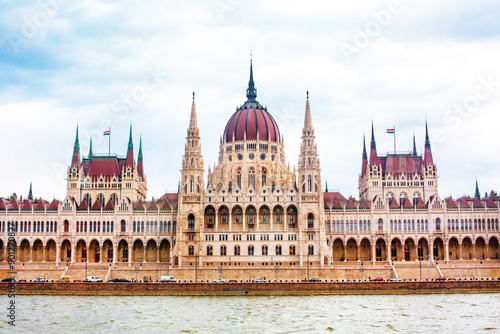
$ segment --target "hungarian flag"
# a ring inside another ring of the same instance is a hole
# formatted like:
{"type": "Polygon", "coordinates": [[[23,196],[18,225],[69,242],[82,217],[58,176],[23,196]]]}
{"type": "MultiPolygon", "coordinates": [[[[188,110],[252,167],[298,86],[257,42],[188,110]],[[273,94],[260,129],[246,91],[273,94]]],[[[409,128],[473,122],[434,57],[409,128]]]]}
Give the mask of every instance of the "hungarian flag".
{"type": "Polygon", "coordinates": [[[110,135],[110,130],[107,130],[103,132],[103,135],[110,135]]]}
{"type": "Polygon", "coordinates": [[[395,129],[393,128],[391,129],[387,129],[387,133],[390,134],[394,134],[395,133],[395,129]]]}

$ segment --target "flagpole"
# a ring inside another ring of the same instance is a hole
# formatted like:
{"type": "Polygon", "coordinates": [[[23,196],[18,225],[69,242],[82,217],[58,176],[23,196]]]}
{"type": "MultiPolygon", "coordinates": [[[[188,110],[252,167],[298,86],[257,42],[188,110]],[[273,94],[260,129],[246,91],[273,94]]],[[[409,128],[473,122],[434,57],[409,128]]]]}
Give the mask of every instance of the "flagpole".
{"type": "Polygon", "coordinates": [[[111,136],[110,127],[109,129],[109,136],[108,140],[109,138],[108,143],[108,156],[110,156],[110,142],[111,136]]]}
{"type": "Polygon", "coordinates": [[[395,126],[393,126],[394,130],[394,154],[396,154],[396,133],[395,129],[396,130],[395,126]]]}

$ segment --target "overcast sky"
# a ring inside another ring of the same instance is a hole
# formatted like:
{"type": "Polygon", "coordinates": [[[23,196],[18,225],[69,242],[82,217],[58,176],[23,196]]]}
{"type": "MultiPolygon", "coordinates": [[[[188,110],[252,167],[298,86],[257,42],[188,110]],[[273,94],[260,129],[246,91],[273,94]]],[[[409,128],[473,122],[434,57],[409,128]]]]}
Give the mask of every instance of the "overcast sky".
{"type": "Polygon", "coordinates": [[[476,177],[482,193],[500,188],[499,120],[500,106],[500,2],[496,1],[311,1],[209,0],[187,1],[87,1],[55,0],[19,1],[0,0],[0,196],[27,195],[31,180],[35,197],[64,199],[66,189],[65,174],[70,163],[77,122],[79,126],[82,155],[87,155],[91,135],[95,153],[108,153],[108,138],[101,133],[111,127],[111,153],[126,154],[130,121],[133,125],[134,153],[137,159],[139,139],[142,133],[145,170],[148,180],[148,197],[160,197],[164,192],[177,190],[193,91],[195,92],[202,147],[206,168],[217,160],[219,139],[229,118],[246,99],[245,90],[248,82],[250,50],[253,50],[254,74],[259,100],[275,118],[285,139],[286,157],[292,168],[297,162],[307,89],[309,93],[320,158],[323,184],[328,179],[329,190],[337,189],[345,196],[358,196],[357,184],[361,166],[362,138],[365,131],[369,145],[370,126],[373,118],[379,156],[393,150],[393,138],[385,129],[396,126],[397,152],[410,151],[415,131],[418,153],[422,153],[425,136],[424,124],[427,116],[434,159],[439,173],[440,197],[473,194],[476,177]]]}

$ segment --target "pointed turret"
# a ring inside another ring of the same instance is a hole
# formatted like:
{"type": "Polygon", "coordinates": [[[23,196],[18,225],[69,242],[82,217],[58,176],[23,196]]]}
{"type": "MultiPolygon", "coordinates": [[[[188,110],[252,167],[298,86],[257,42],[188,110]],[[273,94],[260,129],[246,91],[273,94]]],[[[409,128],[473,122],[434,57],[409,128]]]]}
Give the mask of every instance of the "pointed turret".
{"type": "Polygon", "coordinates": [[[138,157],[137,169],[138,171],[139,177],[143,178],[144,177],[143,168],[143,162],[142,145],[142,134],[140,138],[140,143],[138,157]]]}
{"type": "Polygon", "coordinates": [[[479,193],[478,182],[476,178],[475,196],[476,198],[481,199],[480,192],[479,193]]]}
{"type": "Polygon", "coordinates": [[[428,132],[427,119],[425,123],[425,127],[426,135],[425,140],[424,159],[424,166],[433,165],[433,160],[432,155],[430,142],[428,132]]]}
{"type": "Polygon", "coordinates": [[[30,182],[29,194],[28,195],[28,200],[33,200],[32,187],[32,183],[30,182]]]}
{"type": "Polygon", "coordinates": [[[130,124],[130,129],[128,147],[126,159],[126,167],[134,168],[133,167],[134,163],[133,152],[132,130],[132,124],[130,124]]]}
{"type": "Polygon", "coordinates": [[[362,162],[362,169],[361,174],[363,177],[366,173],[368,166],[368,161],[367,157],[366,144],[365,136],[363,133],[363,145],[362,162]]]}
{"type": "Polygon", "coordinates": [[[91,136],[90,141],[89,151],[88,158],[90,159],[94,158],[93,157],[92,140],[92,137],[91,136]]]}
{"type": "Polygon", "coordinates": [[[376,147],[376,143],[374,133],[374,129],[373,120],[372,122],[371,141],[370,163],[370,165],[378,165],[378,159],[376,147]]]}
{"type": "Polygon", "coordinates": [[[327,181],[326,179],[325,186],[325,192],[328,192],[328,186],[327,181]]]}
{"type": "Polygon", "coordinates": [[[252,57],[250,60],[250,77],[246,95],[248,100],[250,101],[254,101],[256,99],[257,95],[257,91],[254,83],[253,76],[253,72],[252,57]]]}
{"type": "Polygon", "coordinates": [[[74,144],[74,148],[72,160],[71,168],[75,167],[78,168],[80,161],[80,147],[79,142],[78,125],[77,125],[75,142],[74,144]]]}
{"type": "Polygon", "coordinates": [[[320,164],[317,151],[316,138],[315,139],[314,128],[312,122],[311,112],[309,98],[309,93],[307,90],[306,95],[306,105],[304,119],[304,126],[302,132],[301,144],[299,158],[299,179],[301,183],[299,187],[301,192],[303,193],[322,192],[320,173],[320,164]]]}
{"type": "Polygon", "coordinates": [[[190,121],[188,131],[188,137],[190,134],[190,132],[194,131],[198,131],[197,121],[197,117],[195,99],[195,93],[193,90],[192,96],[193,94],[191,112],[190,117],[190,121]]]}
{"type": "Polygon", "coordinates": [[[413,133],[413,147],[412,154],[415,158],[417,155],[416,144],[415,137],[415,133],[413,133]]]}

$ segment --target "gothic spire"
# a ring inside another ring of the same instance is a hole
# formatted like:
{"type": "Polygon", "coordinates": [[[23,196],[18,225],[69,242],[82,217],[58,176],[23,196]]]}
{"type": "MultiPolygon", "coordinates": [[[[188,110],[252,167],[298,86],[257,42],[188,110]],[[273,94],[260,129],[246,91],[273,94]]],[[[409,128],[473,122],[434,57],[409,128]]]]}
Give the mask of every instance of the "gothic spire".
{"type": "Polygon", "coordinates": [[[138,161],[143,161],[142,145],[142,134],[140,138],[140,143],[138,157],[138,161]]]}
{"type": "Polygon", "coordinates": [[[32,182],[30,182],[29,194],[28,195],[28,200],[33,200],[32,189],[32,182]]]}
{"type": "Polygon", "coordinates": [[[303,131],[308,131],[313,132],[312,118],[311,115],[309,99],[309,91],[307,91],[306,94],[306,107],[304,119],[304,126],[303,131]]]}
{"type": "Polygon", "coordinates": [[[73,168],[78,166],[80,162],[80,151],[79,138],[78,129],[78,125],[77,123],[76,135],[73,154],[71,166],[73,168]]]}
{"type": "Polygon", "coordinates": [[[195,93],[193,90],[193,95],[191,112],[190,119],[190,123],[188,131],[189,132],[193,130],[197,130],[198,129],[197,122],[197,117],[195,99],[195,93]]]}
{"type": "Polygon", "coordinates": [[[363,145],[362,162],[362,169],[361,174],[362,176],[365,175],[368,167],[368,161],[366,149],[366,145],[365,134],[363,134],[363,145]]]}
{"type": "Polygon", "coordinates": [[[428,128],[427,121],[426,119],[425,124],[426,137],[425,140],[425,147],[426,149],[430,149],[431,148],[430,146],[430,142],[428,132],[428,128]]]}
{"type": "Polygon", "coordinates": [[[140,141],[138,157],[137,168],[138,173],[141,178],[144,178],[144,170],[143,163],[142,144],[142,136],[141,134],[140,141]]]}
{"type": "Polygon", "coordinates": [[[92,137],[91,136],[90,141],[89,151],[88,158],[90,159],[94,158],[93,157],[92,140],[92,137]]]}
{"type": "Polygon", "coordinates": [[[371,146],[370,159],[370,165],[378,165],[378,158],[376,149],[376,145],[374,133],[374,125],[372,120],[371,146]]]}
{"type": "Polygon", "coordinates": [[[248,100],[251,101],[255,101],[255,100],[257,96],[257,91],[254,82],[253,75],[253,71],[252,58],[251,56],[250,63],[250,77],[247,90],[247,94],[246,95],[248,100]]]}
{"type": "Polygon", "coordinates": [[[367,160],[366,142],[365,138],[365,134],[363,132],[363,149],[362,158],[363,160],[367,160]]]}
{"type": "Polygon", "coordinates": [[[327,181],[326,179],[325,186],[325,192],[328,192],[328,186],[327,181]]]}
{"type": "Polygon", "coordinates": [[[424,166],[433,165],[433,161],[432,154],[429,137],[428,132],[427,119],[425,123],[426,136],[425,140],[424,157],[424,166]]]}
{"type": "Polygon", "coordinates": [[[128,144],[128,151],[132,151],[133,149],[132,132],[132,124],[131,122],[130,127],[129,139],[128,144]]]}
{"type": "Polygon", "coordinates": [[[77,151],[79,151],[80,147],[79,142],[78,125],[77,123],[76,136],[74,146],[74,152],[77,151]]]}
{"type": "Polygon", "coordinates": [[[476,178],[475,196],[476,198],[481,199],[480,192],[479,193],[478,182],[476,178]]]}
{"type": "Polygon", "coordinates": [[[417,156],[416,146],[415,137],[415,133],[413,133],[413,149],[412,154],[413,156],[417,156]]]}

